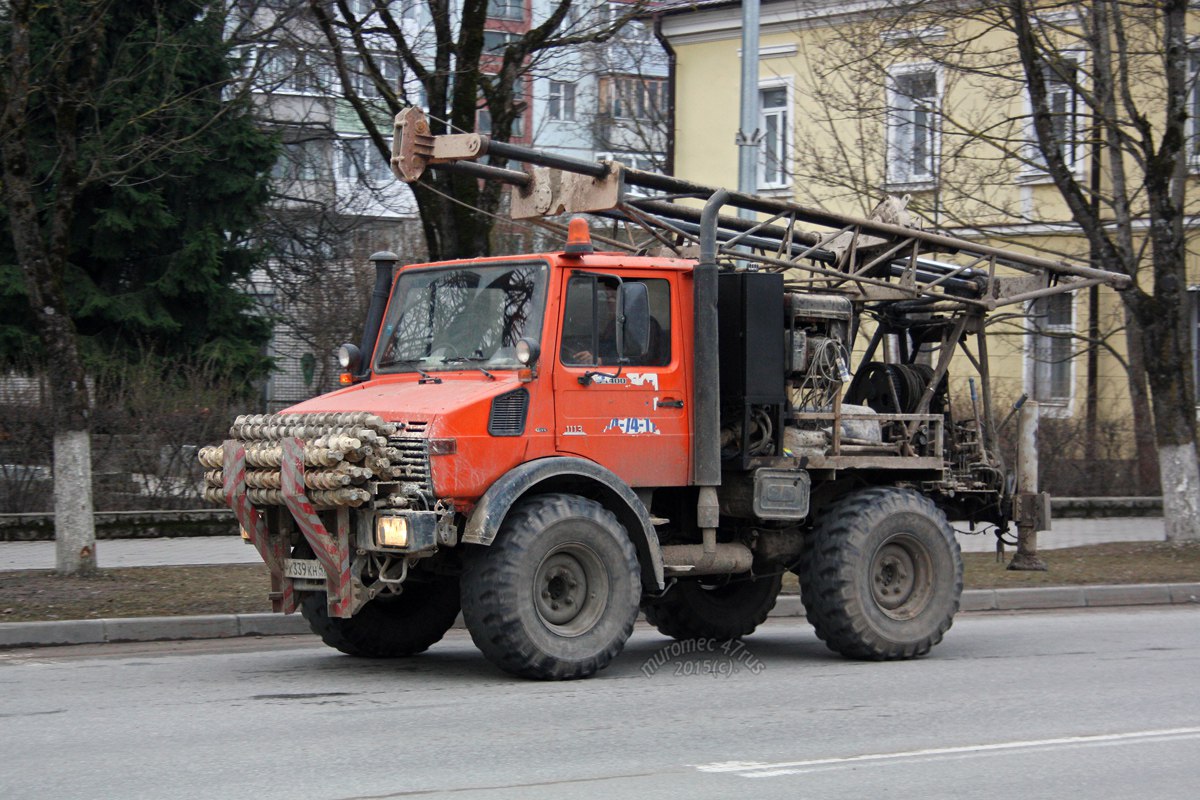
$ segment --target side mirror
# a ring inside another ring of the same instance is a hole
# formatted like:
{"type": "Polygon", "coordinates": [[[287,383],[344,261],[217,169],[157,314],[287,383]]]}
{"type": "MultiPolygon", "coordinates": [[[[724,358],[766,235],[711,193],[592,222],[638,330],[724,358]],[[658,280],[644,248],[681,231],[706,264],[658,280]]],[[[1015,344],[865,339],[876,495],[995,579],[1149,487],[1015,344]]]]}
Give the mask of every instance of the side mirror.
{"type": "Polygon", "coordinates": [[[642,359],[648,354],[650,341],[650,316],[647,286],[643,283],[635,282],[623,282],[618,289],[617,308],[618,319],[616,347],[620,361],[642,359]]]}

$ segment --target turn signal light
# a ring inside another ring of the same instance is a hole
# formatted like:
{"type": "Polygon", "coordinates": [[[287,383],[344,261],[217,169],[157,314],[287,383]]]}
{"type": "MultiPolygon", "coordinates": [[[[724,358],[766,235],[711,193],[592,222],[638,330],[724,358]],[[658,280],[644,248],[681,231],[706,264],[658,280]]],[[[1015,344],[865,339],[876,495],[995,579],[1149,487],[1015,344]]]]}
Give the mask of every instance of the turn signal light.
{"type": "Polygon", "coordinates": [[[583,218],[578,217],[569,221],[567,242],[563,252],[570,254],[579,254],[592,253],[594,250],[587,221],[583,218]]]}
{"type": "Polygon", "coordinates": [[[354,382],[354,378],[352,374],[348,372],[344,372],[339,374],[338,380],[340,385],[349,385],[354,382]]]}

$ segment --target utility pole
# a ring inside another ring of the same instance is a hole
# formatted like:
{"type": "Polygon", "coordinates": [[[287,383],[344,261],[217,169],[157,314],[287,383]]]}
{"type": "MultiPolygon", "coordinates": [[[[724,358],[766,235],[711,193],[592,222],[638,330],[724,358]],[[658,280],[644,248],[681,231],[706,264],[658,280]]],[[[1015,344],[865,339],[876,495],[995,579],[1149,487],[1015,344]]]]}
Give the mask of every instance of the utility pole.
{"type": "MultiPolygon", "coordinates": [[[[755,194],[757,187],[757,171],[759,159],[759,96],[758,92],[760,0],[742,0],[742,45],[740,101],[740,124],[736,139],[739,154],[738,167],[738,191],[745,194],[755,194]]],[[[738,208],[738,215],[749,220],[755,218],[755,213],[749,209],[738,208]]]]}
{"type": "Polygon", "coordinates": [[[1039,492],[1039,468],[1038,435],[1040,408],[1038,402],[1030,400],[1021,406],[1018,417],[1019,435],[1017,457],[1017,507],[1015,514],[1018,532],[1017,550],[1006,569],[1018,571],[1047,571],[1047,565],[1037,554],[1037,534],[1039,529],[1048,529],[1049,509],[1049,496],[1039,492]]]}
{"type": "MultiPolygon", "coordinates": [[[[1099,305],[1100,299],[1099,286],[1091,286],[1088,292],[1088,340],[1086,358],[1085,443],[1085,459],[1089,465],[1095,465],[1098,457],[1098,406],[1099,402],[1098,381],[1099,348],[1097,344],[1100,336],[1099,305]]],[[[1101,211],[1101,167],[1102,151],[1101,124],[1098,119],[1093,127],[1090,163],[1090,202],[1093,219],[1099,220],[1101,211]]],[[[1095,244],[1090,244],[1090,266],[1100,269],[1100,257],[1095,244]]]]}

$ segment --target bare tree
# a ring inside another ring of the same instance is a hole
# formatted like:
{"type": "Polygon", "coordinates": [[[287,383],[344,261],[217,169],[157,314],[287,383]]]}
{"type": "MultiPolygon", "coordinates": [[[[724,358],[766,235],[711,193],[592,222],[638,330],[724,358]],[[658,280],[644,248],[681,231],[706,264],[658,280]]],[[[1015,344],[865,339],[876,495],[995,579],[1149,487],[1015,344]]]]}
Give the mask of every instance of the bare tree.
{"type": "MultiPolygon", "coordinates": [[[[367,3],[309,1],[309,7],[324,37],[345,97],[380,154],[390,153],[391,118],[408,104],[428,107],[432,134],[476,130],[478,116],[486,114],[492,138],[508,142],[519,130],[525,119],[528,81],[554,50],[607,40],[644,9],[642,0],[628,3],[622,13],[599,22],[585,14],[572,13],[578,0],[557,0],[544,20],[519,32],[487,27],[490,0],[429,0],[429,26],[416,25],[402,13],[407,6],[379,0],[367,3]],[[386,65],[398,55],[400,75],[386,65]]],[[[492,181],[481,186],[477,178],[437,170],[411,186],[419,208],[429,257],[435,260],[482,255],[491,252],[490,232],[501,201],[501,186],[492,181]]],[[[492,159],[493,166],[504,166],[504,160],[492,159]]]]}
{"type": "Polygon", "coordinates": [[[811,57],[813,79],[804,82],[799,107],[826,136],[810,136],[797,144],[793,165],[797,190],[851,203],[889,191],[912,191],[914,211],[937,223],[979,229],[1030,222],[1048,223],[1067,238],[1082,236],[1096,266],[1134,277],[1135,287],[1121,295],[1125,318],[1089,326],[1088,344],[1103,346],[1104,333],[1124,332],[1137,443],[1157,445],[1169,539],[1200,539],[1200,483],[1195,444],[1195,400],[1185,263],[1189,144],[1188,104],[1194,85],[1185,30],[1186,2],[1039,2],[1008,0],[1000,5],[897,1],[840,28],[832,43],[811,57]],[[1037,185],[1053,186],[1054,197],[1039,195],[1037,185]]]}
{"type": "MultiPolygon", "coordinates": [[[[331,55],[306,3],[281,4],[272,0],[242,0],[235,5],[227,35],[243,56],[238,91],[254,98],[258,121],[282,140],[282,151],[272,175],[272,202],[252,234],[251,244],[265,251],[267,259],[245,288],[260,301],[261,312],[277,321],[270,353],[276,365],[266,402],[271,410],[337,387],[337,368],[332,354],[340,343],[358,341],[373,274],[367,257],[378,250],[395,250],[405,263],[423,258],[414,202],[408,188],[396,181],[386,160],[347,110],[331,55]]],[[[371,85],[359,85],[368,103],[377,100],[371,85]]],[[[385,66],[390,80],[397,74],[385,66]]]]}

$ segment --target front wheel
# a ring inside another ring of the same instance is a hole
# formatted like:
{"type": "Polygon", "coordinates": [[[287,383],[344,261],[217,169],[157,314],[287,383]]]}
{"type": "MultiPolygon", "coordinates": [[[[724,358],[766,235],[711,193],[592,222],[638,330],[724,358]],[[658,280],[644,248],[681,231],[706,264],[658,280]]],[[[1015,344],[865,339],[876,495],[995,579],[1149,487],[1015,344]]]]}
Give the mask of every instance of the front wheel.
{"type": "Polygon", "coordinates": [[[474,642],[487,658],[506,671],[522,677],[549,680],[583,678],[595,673],[619,653],[633,630],[641,590],[639,562],[629,536],[613,514],[595,502],[575,495],[547,494],[520,501],[507,516],[492,546],[477,549],[466,557],[462,582],[462,607],[464,620],[474,642]]]}
{"type": "Polygon", "coordinates": [[[963,570],[960,549],[945,515],[930,499],[914,491],[886,487],[863,490],[847,495],[823,513],[812,535],[800,573],[802,600],[810,623],[829,648],[848,657],[875,660],[905,659],[926,654],[950,627],[960,602],[963,570]]]}
{"type": "Polygon", "coordinates": [[[361,608],[352,618],[329,617],[326,593],[311,593],[302,602],[301,611],[313,632],[327,645],[349,655],[370,658],[391,658],[409,656],[422,652],[440,640],[453,624],[459,612],[460,594],[457,577],[437,575],[426,581],[410,579],[405,583],[401,594],[376,598],[361,608]]]}

